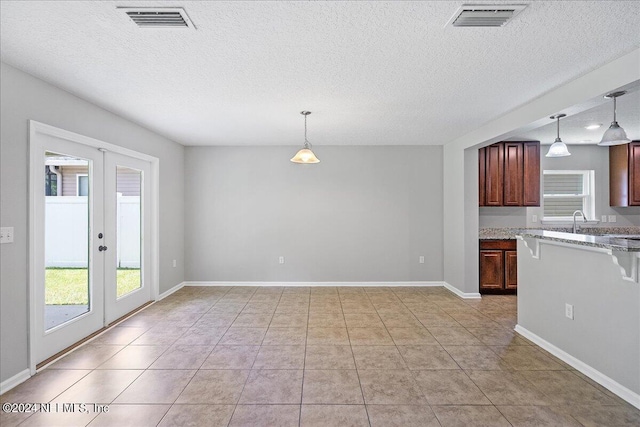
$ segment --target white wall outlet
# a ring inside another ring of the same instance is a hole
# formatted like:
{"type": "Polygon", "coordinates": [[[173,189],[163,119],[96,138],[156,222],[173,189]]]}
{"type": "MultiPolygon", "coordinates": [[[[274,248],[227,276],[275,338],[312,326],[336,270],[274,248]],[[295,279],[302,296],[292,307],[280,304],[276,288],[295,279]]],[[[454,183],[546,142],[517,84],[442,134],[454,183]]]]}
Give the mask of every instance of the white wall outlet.
{"type": "Polygon", "coordinates": [[[616,223],[617,219],[616,215],[609,215],[608,218],[609,222],[612,223],[616,223]]]}
{"type": "Polygon", "coordinates": [[[284,256],[280,256],[279,259],[279,264],[283,264],[285,263],[285,259],[284,256]]]}
{"type": "Polygon", "coordinates": [[[0,230],[0,244],[11,243],[15,242],[14,241],[14,227],[1,227],[0,230]]]}
{"type": "Polygon", "coordinates": [[[174,259],[172,263],[172,265],[174,268],[177,267],[177,260],[174,259]]]}
{"type": "Polygon", "coordinates": [[[532,215],[532,223],[537,223],[538,221],[538,215],[534,215],[536,214],[532,215]]]}
{"type": "Polygon", "coordinates": [[[423,256],[419,256],[419,262],[420,264],[424,264],[425,260],[425,257],[423,256]]]}
{"type": "Polygon", "coordinates": [[[602,215],[601,217],[601,221],[602,223],[606,223],[607,221],[607,215],[602,215]]]}
{"type": "Polygon", "coordinates": [[[565,304],[565,316],[569,319],[573,320],[574,318],[574,309],[573,305],[569,304],[565,304]]]}

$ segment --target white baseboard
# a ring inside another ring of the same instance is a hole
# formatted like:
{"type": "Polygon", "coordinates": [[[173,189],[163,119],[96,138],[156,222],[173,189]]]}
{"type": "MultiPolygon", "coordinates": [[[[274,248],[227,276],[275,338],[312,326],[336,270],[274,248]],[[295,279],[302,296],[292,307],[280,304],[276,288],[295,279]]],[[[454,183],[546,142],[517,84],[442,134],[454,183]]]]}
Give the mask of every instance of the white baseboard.
{"type": "Polygon", "coordinates": [[[640,410],[640,395],[624,386],[597,370],[533,333],[520,325],[516,325],[515,331],[545,350],[582,373],[640,410]]]}
{"type": "Polygon", "coordinates": [[[162,293],[157,297],[156,301],[159,301],[163,299],[184,287],[187,282],[181,282],[168,290],[162,293]]]}
{"type": "Polygon", "coordinates": [[[0,395],[5,393],[25,381],[31,377],[29,369],[26,369],[0,383],[0,395]]]}
{"type": "Polygon", "coordinates": [[[466,299],[480,299],[481,295],[478,293],[467,293],[463,292],[457,288],[446,282],[443,282],[443,286],[447,289],[461,298],[466,299]]]}
{"type": "Polygon", "coordinates": [[[309,287],[313,286],[324,287],[333,287],[337,286],[344,287],[439,287],[443,286],[443,282],[435,281],[417,281],[395,282],[252,282],[230,281],[188,281],[183,282],[184,286],[258,286],[262,287],[275,286],[302,287],[309,287]]]}

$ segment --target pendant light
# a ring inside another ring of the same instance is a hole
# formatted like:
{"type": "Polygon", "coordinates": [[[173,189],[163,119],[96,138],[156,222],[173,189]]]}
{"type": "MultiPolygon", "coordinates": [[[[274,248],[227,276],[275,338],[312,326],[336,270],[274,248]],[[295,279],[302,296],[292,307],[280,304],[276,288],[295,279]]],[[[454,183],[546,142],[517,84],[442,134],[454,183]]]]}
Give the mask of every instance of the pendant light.
{"type": "Polygon", "coordinates": [[[597,144],[600,146],[609,146],[620,145],[625,144],[631,142],[623,128],[619,126],[619,125],[616,119],[616,98],[625,94],[627,91],[618,91],[605,95],[605,98],[613,98],[614,104],[614,114],[613,121],[610,126],[603,135],[602,140],[597,144]]]}
{"type": "Polygon", "coordinates": [[[557,120],[557,137],[554,142],[550,147],[545,157],[563,157],[571,155],[565,143],[561,141],[560,134],[560,118],[566,117],[566,114],[558,114],[549,118],[557,120]]]}
{"type": "Polygon", "coordinates": [[[304,115],[305,125],[305,139],[303,148],[298,151],[294,157],[290,159],[291,162],[303,164],[313,164],[321,162],[315,155],[311,149],[312,147],[307,138],[307,116],[312,113],[309,111],[302,111],[300,114],[304,115]]]}

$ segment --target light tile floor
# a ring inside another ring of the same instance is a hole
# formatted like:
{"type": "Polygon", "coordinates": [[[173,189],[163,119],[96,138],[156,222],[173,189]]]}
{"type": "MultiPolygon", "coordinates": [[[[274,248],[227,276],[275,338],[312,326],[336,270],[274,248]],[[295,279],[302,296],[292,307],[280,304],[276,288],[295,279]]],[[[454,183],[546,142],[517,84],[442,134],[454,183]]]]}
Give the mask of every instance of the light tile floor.
{"type": "Polygon", "coordinates": [[[317,287],[313,288],[187,287],[142,311],[55,363],[0,398],[2,402],[33,402],[59,404],[60,411],[28,414],[1,413],[0,425],[43,426],[356,426],[640,426],[640,412],[513,331],[516,321],[516,296],[486,296],[479,300],[461,300],[443,288],[399,288],[317,287]],[[87,403],[86,411],[62,412],[63,403],[87,403]],[[108,412],[98,413],[92,404],[107,405],[108,412]]]}

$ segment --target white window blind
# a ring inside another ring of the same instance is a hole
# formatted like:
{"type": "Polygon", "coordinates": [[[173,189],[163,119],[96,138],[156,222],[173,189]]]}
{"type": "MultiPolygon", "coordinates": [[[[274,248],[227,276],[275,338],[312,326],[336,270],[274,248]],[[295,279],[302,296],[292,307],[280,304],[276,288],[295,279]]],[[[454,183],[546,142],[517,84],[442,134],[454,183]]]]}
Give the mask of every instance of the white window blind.
{"type": "Polygon", "coordinates": [[[559,220],[570,219],[576,210],[582,210],[588,218],[594,219],[593,186],[593,171],[548,171],[543,171],[544,219],[554,219],[559,220]]]}

